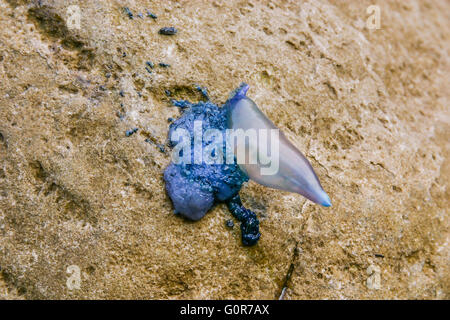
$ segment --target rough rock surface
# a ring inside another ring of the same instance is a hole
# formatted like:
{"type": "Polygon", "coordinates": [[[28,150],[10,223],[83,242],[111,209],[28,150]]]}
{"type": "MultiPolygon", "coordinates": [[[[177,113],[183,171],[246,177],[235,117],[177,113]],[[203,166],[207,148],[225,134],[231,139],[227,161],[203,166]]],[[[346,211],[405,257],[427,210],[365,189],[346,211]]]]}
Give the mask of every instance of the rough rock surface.
{"type": "Polygon", "coordinates": [[[449,109],[450,49],[450,4],[446,1],[378,1],[381,9],[381,29],[369,30],[366,25],[368,1],[266,1],[179,1],[41,1],[0,0],[0,298],[250,298],[285,299],[316,298],[450,298],[449,239],[450,113],[449,109]],[[171,106],[164,90],[168,89],[176,99],[201,99],[193,84],[207,86],[213,101],[225,101],[230,91],[243,81],[251,85],[249,95],[311,161],[334,205],[328,209],[312,204],[300,196],[266,188],[250,182],[240,191],[244,204],[259,214],[262,237],[256,247],[242,247],[238,228],[224,226],[230,215],[226,207],[220,204],[197,223],[188,222],[175,215],[163,185],[162,172],[170,160],[170,153],[161,153],[157,145],[166,141],[169,117],[178,117],[178,111],[171,106]],[[81,28],[69,22],[68,6],[79,5],[81,28]],[[70,265],[80,267],[80,282],[76,286],[67,270],[70,265]],[[159,35],[158,29],[168,26],[179,29],[175,36],[159,35]],[[155,20],[144,16],[147,8],[159,17],[155,20]],[[136,127],[141,129],[127,138],[125,131],[136,127]],[[123,9],[125,5],[135,14],[131,20],[123,9]],[[149,73],[144,62],[151,61],[156,65],[149,73]],[[170,63],[168,69],[157,66],[159,62],[170,63]]]}

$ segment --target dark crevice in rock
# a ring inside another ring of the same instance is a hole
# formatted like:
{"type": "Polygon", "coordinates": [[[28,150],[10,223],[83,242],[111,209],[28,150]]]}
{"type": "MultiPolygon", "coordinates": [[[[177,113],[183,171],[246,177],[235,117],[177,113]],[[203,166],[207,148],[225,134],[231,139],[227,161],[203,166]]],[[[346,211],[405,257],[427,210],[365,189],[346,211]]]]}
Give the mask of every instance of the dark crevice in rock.
{"type": "Polygon", "coordinates": [[[34,177],[41,182],[43,182],[47,179],[48,175],[46,170],[43,167],[40,161],[37,160],[31,163],[30,162],[30,167],[33,169],[34,177]]]}
{"type": "Polygon", "coordinates": [[[75,217],[76,219],[86,221],[94,225],[97,223],[97,218],[91,214],[93,211],[88,201],[75,194],[54,180],[51,175],[42,165],[40,161],[37,160],[29,164],[33,170],[34,176],[38,183],[38,193],[42,192],[43,196],[47,197],[49,196],[53,196],[55,201],[59,206],[63,215],[62,218],[66,219],[70,217],[75,217]]]}
{"type": "Polygon", "coordinates": [[[40,33],[46,37],[53,41],[60,41],[63,48],[70,51],[74,51],[77,53],[77,57],[74,62],[76,69],[82,69],[89,70],[93,63],[95,56],[94,49],[87,46],[86,42],[76,33],[68,29],[64,20],[53,8],[44,5],[42,6],[37,6],[29,8],[27,19],[34,23],[40,33]]]}
{"type": "MultiPolygon", "coordinates": [[[[17,6],[23,5],[27,3],[27,1],[23,0],[6,0],[7,4],[8,2],[10,6],[14,8],[19,7],[17,6]]],[[[34,2],[38,2],[37,0],[34,2]]]]}
{"type": "Polygon", "coordinates": [[[13,274],[7,271],[7,269],[0,269],[0,279],[2,279],[6,285],[9,291],[16,291],[19,296],[26,297],[26,296],[29,291],[28,289],[27,291],[28,285],[22,281],[18,280],[13,274]]]}
{"type": "Polygon", "coordinates": [[[206,101],[208,100],[202,93],[199,89],[197,89],[191,85],[171,85],[173,86],[157,87],[146,87],[145,89],[152,93],[154,97],[160,100],[167,100],[167,98],[175,100],[184,100],[196,103],[200,101],[206,101]],[[170,93],[170,95],[167,94],[170,93]]]}
{"type": "Polygon", "coordinates": [[[28,14],[28,19],[32,21],[38,28],[43,34],[55,39],[56,38],[62,40],[62,44],[69,49],[80,49],[84,46],[84,42],[68,29],[63,18],[56,13],[53,9],[47,6],[43,6],[41,7],[33,7],[29,9],[28,14]]]}
{"type": "Polygon", "coordinates": [[[0,132],[0,145],[2,145],[6,148],[8,147],[7,144],[6,140],[3,134],[0,132]]]}
{"type": "Polygon", "coordinates": [[[295,263],[297,259],[298,255],[298,241],[296,241],[290,265],[284,278],[284,281],[282,285],[278,295],[275,297],[279,299],[279,300],[283,300],[285,293],[286,289],[287,289],[294,270],[295,268],[295,263]]]}

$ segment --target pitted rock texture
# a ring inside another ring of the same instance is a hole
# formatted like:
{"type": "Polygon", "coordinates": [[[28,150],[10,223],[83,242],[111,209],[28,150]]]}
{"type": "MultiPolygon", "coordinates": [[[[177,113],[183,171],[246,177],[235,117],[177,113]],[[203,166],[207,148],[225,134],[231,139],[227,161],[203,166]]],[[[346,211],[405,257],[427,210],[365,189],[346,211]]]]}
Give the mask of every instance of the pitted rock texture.
{"type": "Polygon", "coordinates": [[[182,1],[0,1],[0,297],[8,299],[71,298],[201,298],[297,299],[320,298],[403,298],[450,299],[449,240],[449,160],[450,122],[449,95],[450,4],[445,1],[379,1],[381,29],[369,30],[366,25],[368,1],[182,1]],[[202,100],[194,84],[207,87],[213,101],[224,102],[229,92],[243,81],[251,85],[249,95],[267,115],[310,160],[334,205],[324,209],[297,195],[270,189],[250,182],[240,192],[243,204],[258,214],[262,236],[258,244],[252,248],[241,246],[239,227],[227,228],[224,223],[231,217],[225,205],[218,205],[199,222],[188,222],[173,214],[173,208],[165,191],[162,174],[170,159],[170,150],[163,154],[157,145],[166,143],[169,117],[176,118],[179,110],[170,106],[170,99],[202,100]],[[74,27],[68,6],[79,5],[81,29],[74,27]],[[179,31],[173,37],[157,34],[160,28],[173,26],[179,31]],[[79,288],[73,285],[70,265],[79,267],[79,288]],[[125,5],[135,14],[133,20],[123,11],[125,5]],[[158,15],[157,20],[145,16],[146,9],[158,15]],[[134,128],[140,129],[128,138],[124,132],[134,128]],[[146,61],[151,61],[155,68],[146,70],[146,61]],[[171,64],[165,69],[159,63],[171,64]]]}

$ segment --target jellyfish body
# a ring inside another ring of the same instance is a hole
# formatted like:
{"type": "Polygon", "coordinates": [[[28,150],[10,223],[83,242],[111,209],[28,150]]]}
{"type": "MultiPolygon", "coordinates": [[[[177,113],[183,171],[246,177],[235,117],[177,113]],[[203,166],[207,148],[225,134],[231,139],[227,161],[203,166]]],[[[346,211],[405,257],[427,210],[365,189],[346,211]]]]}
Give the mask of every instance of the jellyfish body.
{"type": "MultiPolygon", "coordinates": [[[[246,96],[248,85],[242,84],[231,96],[222,108],[209,101],[194,104],[184,100],[172,100],[174,106],[179,107],[182,113],[181,117],[171,123],[169,133],[170,144],[175,150],[179,143],[192,147],[185,150],[190,159],[195,158],[195,135],[194,130],[196,121],[202,121],[202,137],[209,129],[217,129],[228,142],[227,131],[239,131],[244,132],[248,130],[274,130],[278,133],[270,138],[265,145],[260,135],[256,141],[249,139],[240,140],[235,149],[231,150],[231,160],[229,163],[227,147],[223,145],[221,155],[223,162],[216,164],[198,163],[194,162],[170,163],[163,173],[167,192],[173,203],[175,213],[194,221],[201,219],[217,202],[225,202],[235,218],[240,221],[242,243],[247,246],[255,245],[260,237],[258,218],[256,214],[243,206],[239,196],[241,187],[249,178],[262,185],[273,188],[299,193],[314,202],[326,206],[331,206],[330,199],[323,189],[310,163],[302,154],[266,116],[262,113],[254,102],[246,96]],[[180,129],[187,131],[186,145],[183,140],[172,140],[173,133],[180,129]],[[275,172],[264,171],[268,164],[267,160],[278,160],[275,172]],[[245,146],[242,160],[238,151],[240,146],[245,146]],[[252,155],[258,159],[255,163],[246,161],[252,155]],[[263,152],[270,149],[270,154],[263,152]],[[278,146],[274,150],[271,146],[278,146]]],[[[205,148],[212,142],[207,139],[201,139],[202,147],[205,148]]]]}
{"type": "Polygon", "coordinates": [[[268,130],[278,130],[278,135],[266,139],[266,140],[258,138],[256,142],[249,139],[245,140],[245,154],[240,156],[238,152],[234,152],[237,158],[237,162],[241,170],[246,173],[249,178],[262,185],[273,188],[297,193],[302,195],[312,201],[326,207],[331,206],[331,201],[329,197],[322,187],[310,163],[305,157],[264,114],[251,99],[245,95],[249,87],[247,84],[242,84],[235,92],[233,96],[228,100],[225,106],[227,114],[227,128],[234,130],[242,129],[245,133],[248,129],[255,130],[265,129],[268,130]],[[265,150],[272,150],[271,146],[277,143],[276,154],[271,154],[271,157],[278,157],[278,169],[275,173],[269,174],[265,174],[263,169],[267,163],[267,159],[263,159],[265,152],[261,153],[260,149],[264,147],[265,150]],[[256,155],[257,159],[256,164],[249,161],[251,154],[256,155]]]}

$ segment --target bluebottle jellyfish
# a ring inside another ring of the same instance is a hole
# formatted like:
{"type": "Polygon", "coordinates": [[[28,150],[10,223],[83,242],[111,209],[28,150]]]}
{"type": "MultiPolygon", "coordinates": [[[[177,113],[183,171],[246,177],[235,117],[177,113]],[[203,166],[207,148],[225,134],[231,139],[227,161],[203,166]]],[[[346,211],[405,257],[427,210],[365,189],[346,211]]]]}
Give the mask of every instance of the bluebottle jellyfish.
{"type": "Polygon", "coordinates": [[[241,222],[242,243],[248,246],[256,244],[260,237],[259,222],[255,213],[243,206],[239,194],[242,184],[250,179],[262,185],[269,187],[301,194],[312,201],[327,207],[332,205],[330,199],[322,187],[312,167],[306,158],[260,110],[252,100],[246,96],[249,86],[243,82],[238,89],[233,91],[226,103],[221,108],[209,100],[194,103],[184,100],[172,100],[173,104],[181,109],[182,116],[170,124],[169,133],[170,144],[180,157],[187,150],[186,158],[190,160],[179,163],[171,162],[164,172],[164,178],[168,194],[174,206],[175,213],[195,221],[201,219],[217,202],[224,202],[235,218],[241,222]],[[195,134],[197,122],[201,122],[201,136],[205,137],[205,133],[209,130],[214,129],[222,134],[221,141],[228,141],[228,132],[235,130],[261,129],[276,130],[279,134],[269,142],[278,146],[278,164],[277,171],[273,174],[262,174],[266,162],[262,163],[259,158],[263,154],[260,139],[253,143],[250,138],[236,143],[244,143],[246,152],[243,159],[234,148],[231,161],[228,157],[229,153],[226,142],[218,149],[211,148],[214,139],[204,138],[200,140],[201,147],[218,153],[215,158],[221,160],[211,164],[204,161],[199,162],[194,159],[196,147],[195,134]],[[182,138],[173,139],[175,132],[180,129],[190,134],[182,138]],[[258,154],[258,161],[254,163],[247,161],[251,153],[258,154]],[[190,147],[181,149],[176,146],[185,138],[184,145],[190,147]]]}

